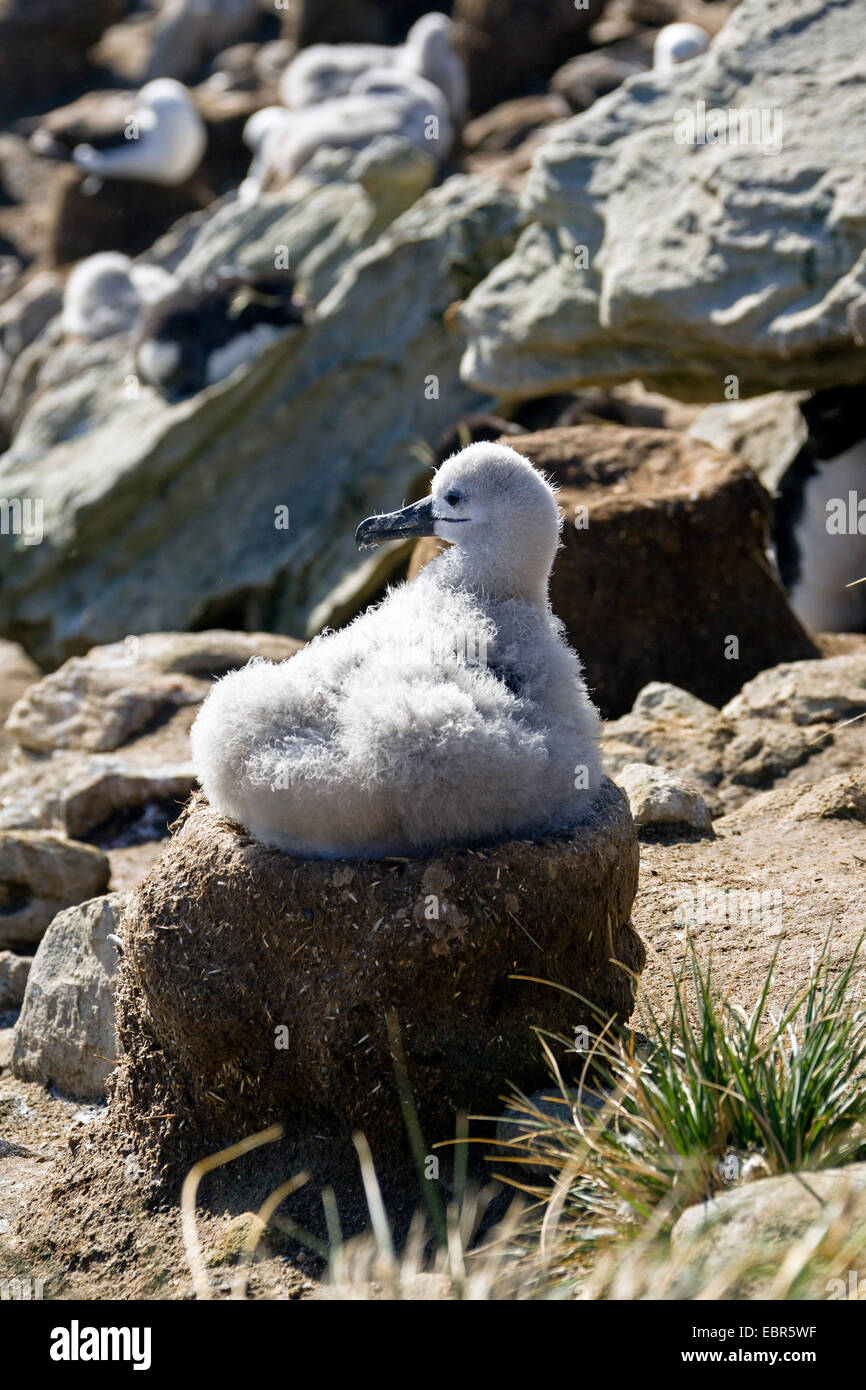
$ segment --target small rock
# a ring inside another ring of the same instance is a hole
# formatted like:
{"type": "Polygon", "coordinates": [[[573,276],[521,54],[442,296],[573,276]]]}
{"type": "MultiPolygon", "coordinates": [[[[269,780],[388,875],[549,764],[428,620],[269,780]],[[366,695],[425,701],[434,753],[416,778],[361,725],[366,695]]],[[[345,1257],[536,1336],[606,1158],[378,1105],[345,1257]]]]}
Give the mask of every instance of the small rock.
{"type": "Polygon", "coordinates": [[[253,1232],[258,1237],[257,1250],[259,1254],[264,1254],[268,1251],[263,1236],[263,1227],[260,1219],[254,1212],[244,1212],[226,1221],[208,1243],[205,1255],[205,1265],[210,1268],[235,1262],[243,1249],[246,1242],[253,1232]]]}
{"type": "Polygon", "coordinates": [[[711,444],[715,447],[741,457],[755,472],[771,496],[775,495],[782,477],[808,436],[808,426],[799,405],[805,393],[775,392],[766,395],[716,403],[705,408],[689,428],[690,434],[711,444]]]}
{"type": "Polygon", "coordinates": [[[571,111],[582,112],[592,106],[597,99],[616,89],[628,78],[650,66],[649,56],[642,62],[620,58],[603,49],[596,52],[581,54],[571,59],[556,72],[551,80],[551,90],[565,98],[571,111]]]}
{"type": "Polygon", "coordinates": [[[118,956],[107,935],[118,930],[126,899],[124,894],[110,894],[57,914],[37,950],[14,1035],[11,1068],[17,1078],[55,1086],[64,1095],[83,1100],[98,1100],[105,1094],[105,1081],[113,1069],[117,1048],[114,1018],[114,992],[118,956]]]}
{"type": "Polygon", "coordinates": [[[709,810],[698,789],[667,770],[649,764],[632,762],[624,766],[619,773],[619,783],[626,793],[635,824],[638,829],[670,825],[681,825],[704,831],[712,830],[712,822],[709,810]]]}
{"type": "Polygon", "coordinates": [[[48,752],[58,749],[113,751],[150,723],[162,710],[202,702],[207,684],[152,672],[147,679],[140,669],[133,674],[134,663],[120,648],[115,669],[95,663],[91,657],[74,657],[30,689],[11,711],[5,729],[23,747],[35,752],[48,752]]]}
{"type": "Polygon", "coordinates": [[[23,999],[27,981],[32,962],[30,957],[17,954],[3,949],[0,953],[0,1014],[19,1007],[23,999]]]}
{"type": "Polygon", "coordinates": [[[278,661],[291,657],[301,644],[294,639],[267,633],[236,633],[216,629],[190,633],[152,633],[91,650],[85,657],[75,657],[31,688],[14,709],[9,727],[25,746],[16,748],[0,778],[0,828],[59,829],[72,838],[90,837],[96,831],[106,848],[117,848],[118,834],[125,845],[164,837],[166,819],[171,820],[196,783],[188,743],[189,726],[213,679],[257,656],[278,661]]]}
{"type": "Polygon", "coordinates": [[[99,849],[72,841],[54,834],[21,830],[0,832],[0,947],[39,942],[48,925],[59,911],[105,892],[109,878],[109,861],[99,849]]]}
{"type": "Polygon", "coordinates": [[[92,649],[85,657],[72,657],[57,670],[32,686],[10,712],[5,729],[24,748],[37,752],[67,749],[101,752],[117,749],[160,716],[165,717],[179,707],[200,704],[214,678],[245,664],[253,655],[267,655],[279,661],[295,653],[301,643],[268,634],[240,634],[216,631],[205,633],[156,633],[92,649]]]}

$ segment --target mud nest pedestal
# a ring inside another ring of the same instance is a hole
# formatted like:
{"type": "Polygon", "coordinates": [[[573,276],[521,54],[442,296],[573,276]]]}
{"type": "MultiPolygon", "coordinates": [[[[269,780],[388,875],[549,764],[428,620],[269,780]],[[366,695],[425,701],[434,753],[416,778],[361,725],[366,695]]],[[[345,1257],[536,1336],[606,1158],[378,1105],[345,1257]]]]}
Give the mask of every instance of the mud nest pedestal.
{"type": "Polygon", "coordinates": [[[617,787],[605,780],[591,818],[571,833],[477,850],[448,849],[415,859],[314,861],[293,858],[255,842],[196,797],[162,857],[134,893],[122,927],[124,944],[117,996],[118,1035],[124,1053],[109,1085],[109,1125],[118,1143],[152,1171],[168,1174],[279,1119],[290,1133],[363,1131],[379,1153],[401,1151],[406,1141],[387,1028],[388,1015],[397,1019],[408,1076],[427,1144],[453,1137],[456,1111],[496,1115],[509,1081],[529,1090],[545,1078],[536,1026],[572,1036],[577,1026],[632,1014],[635,977],[645,963],[644,947],[629,921],[638,875],[638,846],[626,800],[617,787]],[[591,1000],[597,1013],[560,989],[512,977],[523,975],[565,986],[591,1000]]]}

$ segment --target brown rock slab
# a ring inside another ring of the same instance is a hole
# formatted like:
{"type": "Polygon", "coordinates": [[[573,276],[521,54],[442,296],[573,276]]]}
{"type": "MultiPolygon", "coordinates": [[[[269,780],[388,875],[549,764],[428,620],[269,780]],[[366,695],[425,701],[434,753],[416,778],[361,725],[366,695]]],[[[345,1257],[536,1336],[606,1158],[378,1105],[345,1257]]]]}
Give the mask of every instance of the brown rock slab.
{"type": "Polygon", "coordinates": [[[205,207],[213,194],[194,178],[181,185],[171,187],[125,179],[104,179],[97,186],[75,166],[62,168],[55,178],[49,253],[54,265],[68,265],[100,251],[120,249],[133,257],[147,250],[174,222],[205,207]]]}
{"type": "Polygon", "coordinates": [[[643,947],[628,918],[637,883],[639,850],[623,793],[605,781],[593,816],[571,835],[505,843],[480,852],[454,848],[416,859],[372,861],[303,861],[259,845],[213,813],[199,796],[159,862],[133,894],[122,930],[124,945],[118,996],[118,1033],[125,1054],[110,1088],[110,1125],[145,1165],[176,1167],[280,1119],[296,1134],[320,1127],[364,1131],[378,1153],[401,1152],[404,1132],[386,1029],[386,1016],[393,1010],[399,1024],[410,1081],[427,1143],[452,1136],[456,1110],[495,1114],[506,1079],[531,1090],[543,1077],[536,1025],[571,1034],[576,1024],[593,1024],[592,1009],[560,990],[512,977],[524,975],[565,985],[591,1000],[603,1018],[630,1016],[634,977],[643,965],[643,947]]]}
{"type": "Polygon", "coordinates": [[[565,99],[557,94],[543,94],[538,96],[523,97],[502,103],[469,122],[464,128],[462,135],[463,148],[470,153],[503,153],[517,148],[535,131],[570,116],[570,109],[565,99]]]}
{"type": "Polygon", "coordinates": [[[535,0],[455,0],[452,16],[457,25],[456,46],[467,67],[470,90],[470,107],[473,112],[483,112],[501,101],[522,94],[531,79],[549,77],[570,55],[587,46],[588,29],[601,15],[604,0],[586,0],[586,4],[576,7],[572,0],[547,0],[542,21],[535,0]]]}
{"type": "Polygon", "coordinates": [[[88,73],[87,53],[108,26],[120,18],[125,8],[124,0],[89,0],[85,5],[73,0],[0,0],[0,115],[5,117],[50,98],[68,85],[82,80],[88,73]]]}
{"type": "MultiPolygon", "coordinates": [[[[652,680],[674,684],[720,707],[763,668],[816,656],[818,650],[791,610],[783,589],[767,564],[770,500],[753,473],[738,458],[674,431],[583,425],[509,437],[507,442],[555,479],[565,517],[563,540],[551,581],[551,602],[585,664],[587,683],[604,715],[612,719],[626,712],[640,689],[652,680]],[[726,657],[731,637],[738,641],[738,657],[726,657]]],[[[427,542],[414,568],[434,553],[427,542]]]]}

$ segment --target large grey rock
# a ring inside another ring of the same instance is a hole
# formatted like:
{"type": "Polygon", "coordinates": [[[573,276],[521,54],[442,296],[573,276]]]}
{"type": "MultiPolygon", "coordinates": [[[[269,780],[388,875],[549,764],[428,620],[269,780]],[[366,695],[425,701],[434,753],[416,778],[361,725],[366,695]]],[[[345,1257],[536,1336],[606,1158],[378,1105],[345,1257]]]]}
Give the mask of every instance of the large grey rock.
{"type": "Polygon", "coordinates": [[[333,287],[315,308],[308,326],[273,343],[250,367],[174,406],[133,381],[129,358],[93,366],[39,397],[0,468],[0,494],[44,498],[44,543],[10,548],[0,553],[0,625],[55,662],[89,644],[117,639],[130,630],[202,627],[230,619],[232,626],[255,627],[266,610],[269,625],[285,631],[308,632],[350,612],[380,584],[401,553],[390,548],[362,560],[353,543],[358,520],[425,486],[430,444],[461,414],[478,406],[478,396],[459,382],[459,342],[445,315],[513,245],[517,212],[512,197],[482,178],[456,176],[420,199],[371,245],[351,256],[333,287]]]}
{"type": "MultiPolygon", "coordinates": [[[[428,189],[434,174],[433,162],[403,139],[379,139],[361,153],[323,150],[288,188],[261,196],[252,206],[232,198],[220,200],[205,212],[181,218],[157,241],[146,258],[186,279],[206,275],[228,263],[263,271],[288,261],[302,293],[312,305],[326,297],[350,257],[375,241],[385,228],[428,189]]],[[[55,321],[11,361],[0,401],[0,410],[14,437],[9,461],[18,468],[64,440],[93,427],[105,412],[99,401],[109,382],[118,399],[126,401],[136,392],[134,366],[126,338],[118,337],[93,343],[64,339],[62,322],[55,321]]]]}
{"type": "Polygon", "coordinates": [[[866,713],[866,651],[822,659],[784,663],[759,673],[722,709],[722,716],[733,722],[748,717],[766,720],[782,717],[796,725],[805,727],[830,724],[866,713]]]}
{"type": "MultiPolygon", "coordinates": [[[[713,1200],[688,1208],[675,1225],[671,1237],[674,1254],[680,1258],[677,1279],[680,1297],[688,1296],[687,1285],[696,1279],[704,1287],[712,1280],[735,1281],[727,1297],[752,1298],[773,1297],[773,1283],[784,1270],[785,1257],[813,1231],[818,1232],[841,1220],[848,1241],[866,1237],[866,1163],[856,1163],[847,1167],[769,1177],[725,1192],[713,1200]]],[[[797,1296],[809,1298],[845,1297],[846,1283],[834,1278],[830,1284],[819,1260],[812,1261],[805,1288],[801,1285],[797,1296]]]]}
{"type": "Polygon", "coordinates": [[[738,376],[741,396],[862,380],[863,359],[846,319],[846,308],[862,297],[866,283],[862,230],[866,190],[866,73],[860,0],[744,0],[702,60],[635,78],[553,132],[536,157],[523,195],[528,223],[513,254],[473,292],[459,317],[470,338],[463,369],[465,382],[496,395],[526,398],[593,382],[606,383],[634,377],[684,398],[722,400],[728,375],[738,376]],[[767,144],[677,142],[701,101],[708,110],[765,112],[767,144]],[[827,138],[827,93],[833,91],[834,128],[845,132],[844,141],[827,138]],[[781,120],[781,147],[768,153],[773,137],[781,120]]]}
{"type": "Polygon", "coordinates": [[[201,704],[214,677],[247,663],[255,655],[279,661],[295,653],[301,643],[276,635],[214,631],[203,633],[154,633],[93,649],[85,657],[72,657],[65,664],[28,689],[9,714],[5,730],[24,748],[38,752],[73,748],[88,751],[111,751],[124,744],[157,718],[184,706],[201,704]]]}
{"type": "Polygon", "coordinates": [[[224,264],[238,264],[256,270],[272,269],[280,247],[285,248],[301,291],[313,305],[323,299],[352,255],[373,244],[386,227],[409,208],[429,189],[437,170],[433,160],[402,138],[381,136],[360,152],[322,149],[291,183],[277,192],[261,194],[253,205],[223,200],[202,218],[194,218],[173,228],[153,249],[153,258],[185,279],[206,274],[224,264]]]}
{"type": "Polygon", "coordinates": [[[108,884],[109,864],[104,854],[95,847],[68,841],[57,835],[22,830],[0,832],[0,946],[19,945],[39,941],[52,918],[62,909],[104,892],[108,884]]]}
{"type": "Polygon", "coordinates": [[[14,1031],[11,1070],[20,1079],[54,1086],[65,1095],[84,1100],[97,1100],[104,1095],[106,1080],[113,1068],[117,1048],[114,1018],[114,991],[118,951],[107,935],[117,933],[125,902],[124,894],[109,894],[56,915],[34,958],[20,1015],[14,1031]]]}

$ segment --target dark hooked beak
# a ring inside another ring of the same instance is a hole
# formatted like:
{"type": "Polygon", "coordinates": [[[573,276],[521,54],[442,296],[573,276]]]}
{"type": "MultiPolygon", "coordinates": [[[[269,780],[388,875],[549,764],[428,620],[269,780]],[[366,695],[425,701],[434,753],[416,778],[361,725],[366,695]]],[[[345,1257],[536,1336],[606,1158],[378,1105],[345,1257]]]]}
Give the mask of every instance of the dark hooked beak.
{"type": "Polygon", "coordinates": [[[430,536],[434,535],[433,497],[428,497],[400,510],[389,514],[371,517],[363,521],[356,530],[355,541],[359,549],[373,546],[383,541],[430,536]]]}

